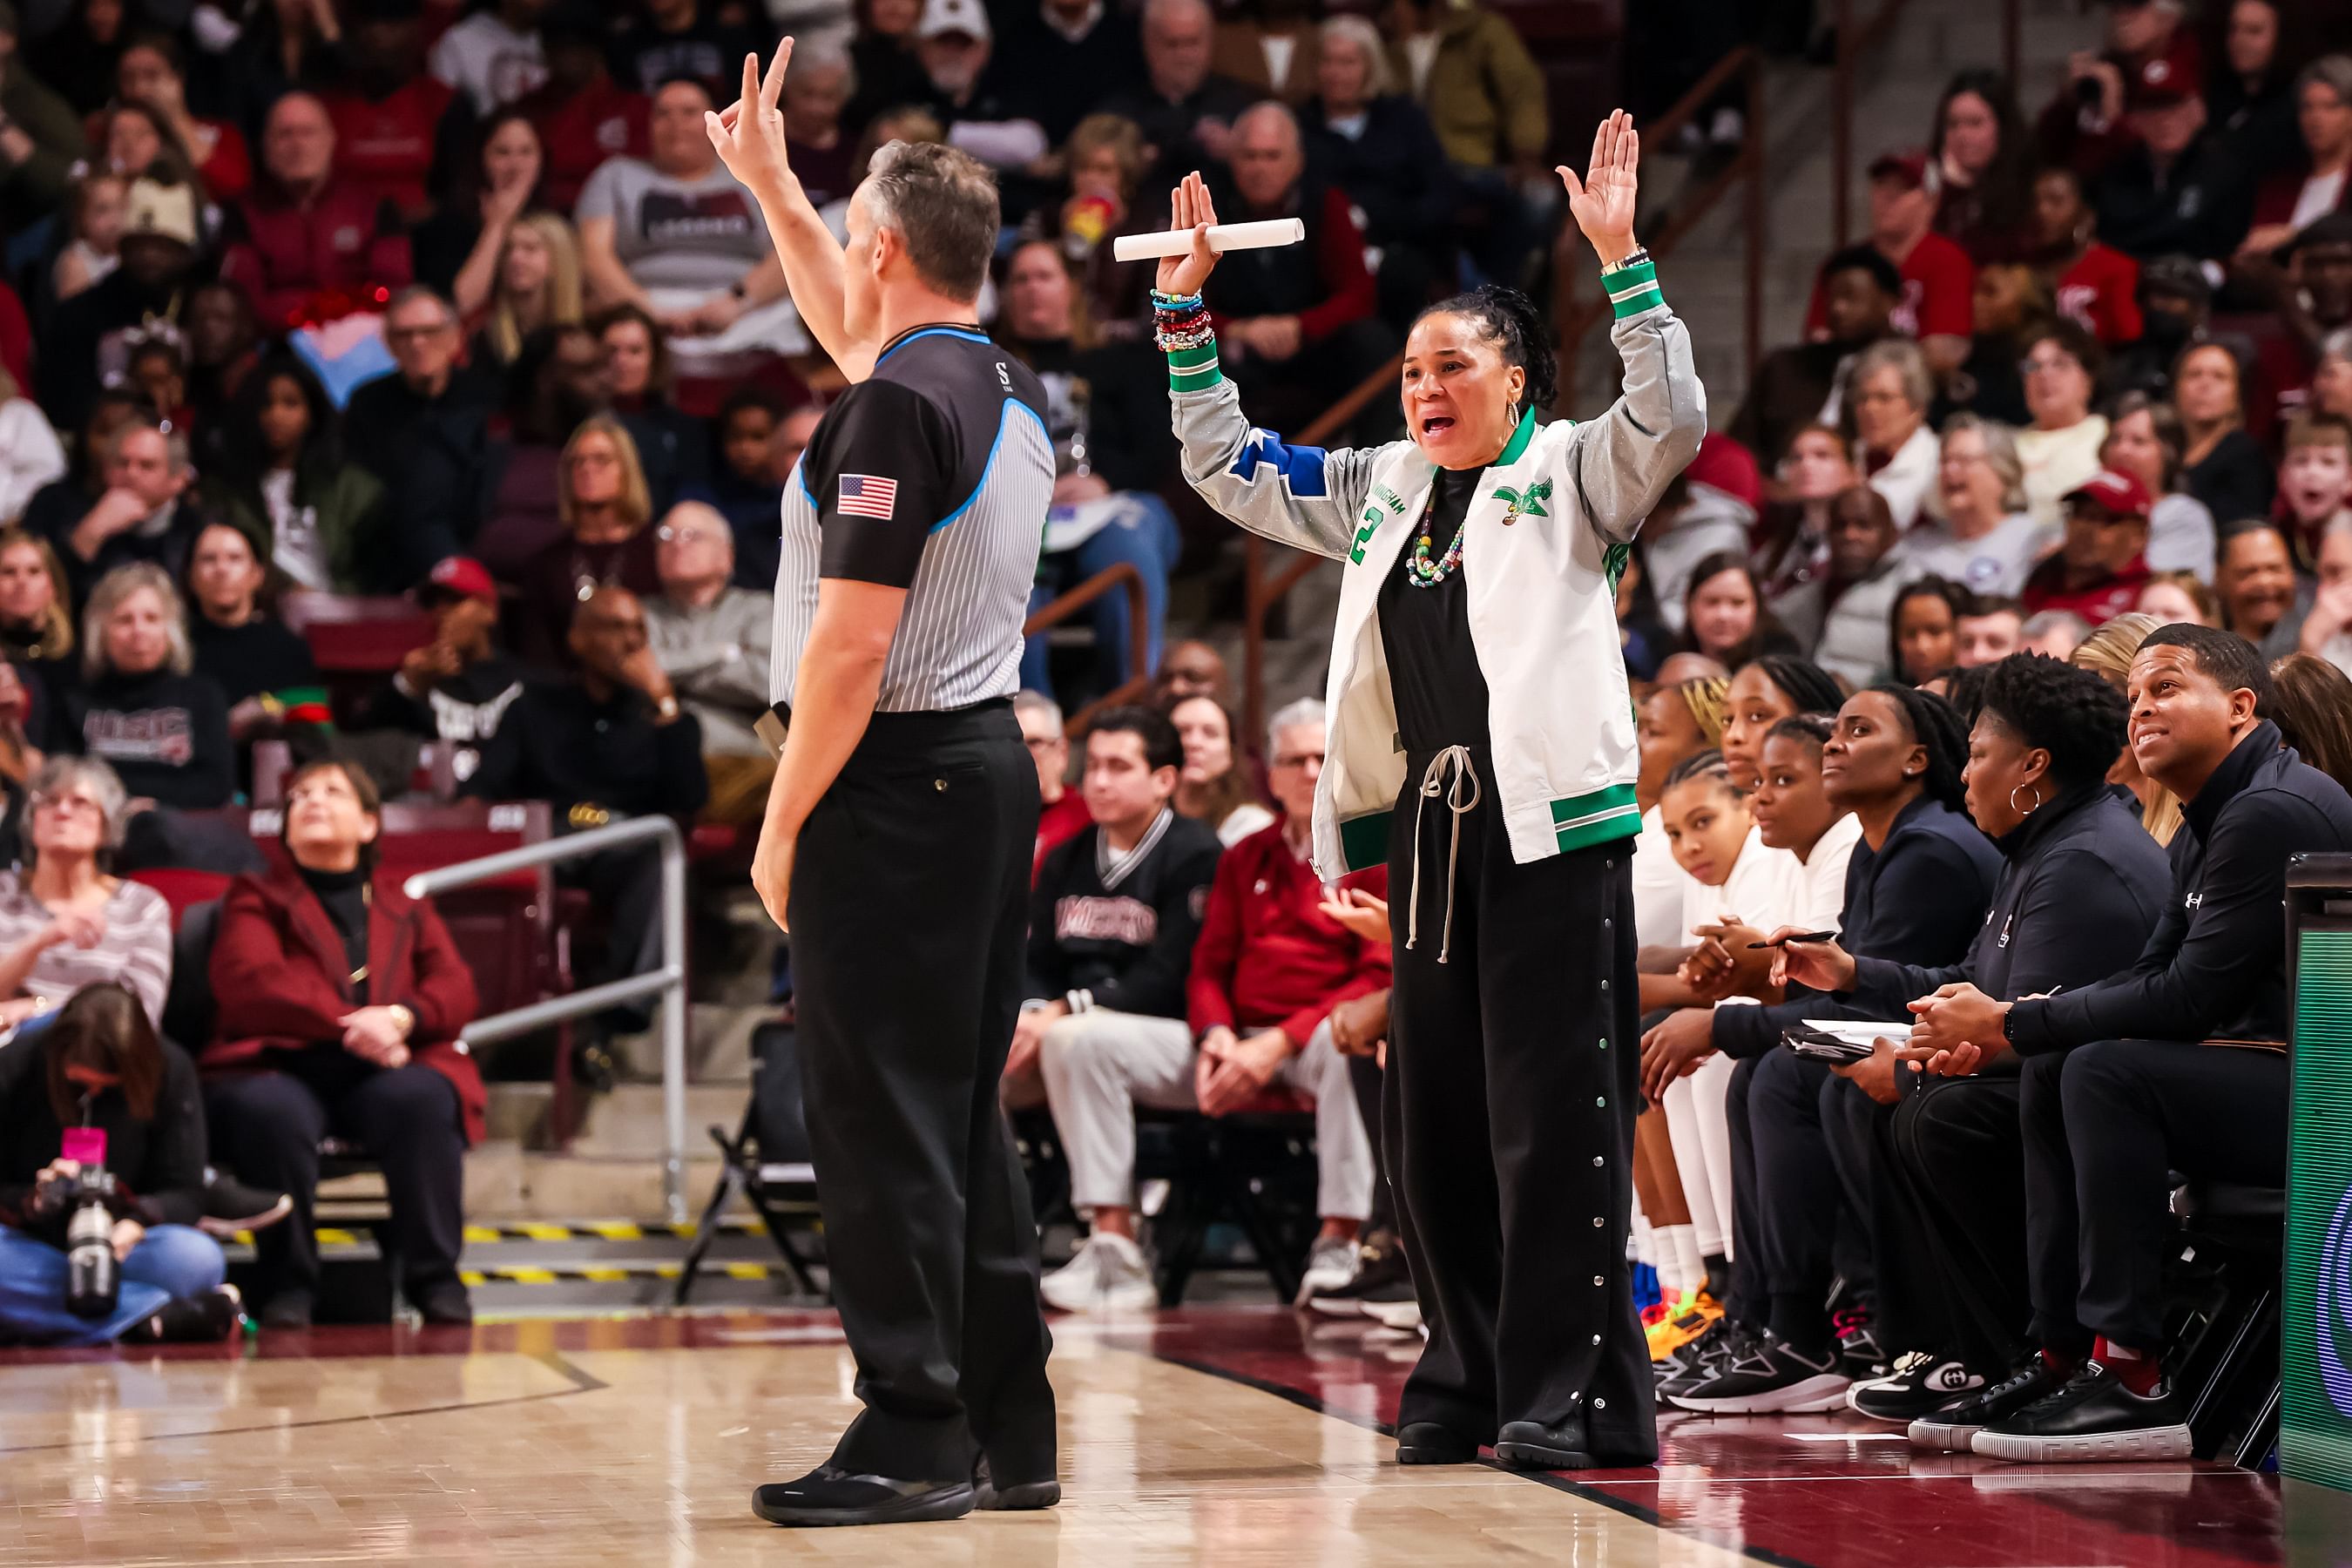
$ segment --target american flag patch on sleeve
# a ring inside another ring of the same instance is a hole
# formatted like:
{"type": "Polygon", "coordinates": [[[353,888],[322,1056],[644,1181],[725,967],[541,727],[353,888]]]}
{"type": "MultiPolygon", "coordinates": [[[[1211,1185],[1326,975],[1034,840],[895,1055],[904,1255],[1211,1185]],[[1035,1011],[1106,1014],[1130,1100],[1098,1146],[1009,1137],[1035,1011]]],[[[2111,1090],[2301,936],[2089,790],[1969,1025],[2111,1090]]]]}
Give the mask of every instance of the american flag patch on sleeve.
{"type": "Polygon", "coordinates": [[[895,479],[878,476],[845,473],[840,476],[837,510],[844,515],[888,520],[894,516],[898,483],[895,479]]]}

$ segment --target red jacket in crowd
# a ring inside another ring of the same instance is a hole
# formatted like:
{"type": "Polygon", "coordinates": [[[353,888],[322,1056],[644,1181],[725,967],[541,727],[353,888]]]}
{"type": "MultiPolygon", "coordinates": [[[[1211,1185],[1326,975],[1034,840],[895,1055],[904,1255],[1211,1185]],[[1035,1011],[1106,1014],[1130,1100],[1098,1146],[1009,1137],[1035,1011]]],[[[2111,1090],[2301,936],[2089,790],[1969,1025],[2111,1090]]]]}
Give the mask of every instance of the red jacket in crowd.
{"type": "Polygon", "coordinates": [[[2094,240],[2057,279],[2054,302],[2059,312],[2092,331],[2102,343],[2111,348],[2136,342],[2141,335],[2145,322],[2136,296],[2140,267],[2133,258],[2094,240]]]}
{"type": "MultiPolygon", "coordinates": [[[[1222,855],[1193,954],[1188,986],[1188,1019],[1196,1036],[1222,1025],[1243,1034],[1276,1026],[1300,1048],[1338,1004],[1389,985],[1392,963],[1389,943],[1365,943],[1319,911],[1326,891],[1310,862],[1292,851],[1279,822],[1239,841],[1222,855]]],[[[1349,885],[1386,897],[1385,868],[1349,879],[1349,885]]]]}
{"type": "Polygon", "coordinates": [[[354,308],[381,309],[391,294],[414,278],[409,241],[399,229],[396,214],[358,184],[338,177],[331,180],[307,203],[295,205],[267,183],[236,205],[245,232],[228,249],[221,269],[223,279],[239,287],[252,302],[266,335],[302,322],[315,296],[341,293],[354,308]]]}
{"type": "Polygon", "coordinates": [[[608,158],[624,155],[643,158],[648,155],[649,100],[643,94],[628,90],[607,76],[602,76],[566,97],[550,82],[520,100],[515,107],[529,117],[539,135],[543,153],[541,191],[548,205],[566,214],[572,211],[589,175],[608,158]]]}
{"type": "Polygon", "coordinates": [[[335,131],[337,176],[373,200],[390,202],[401,214],[413,216],[429,211],[434,198],[428,187],[443,118],[455,97],[455,89],[427,73],[413,79],[384,98],[373,100],[357,92],[335,93],[323,100],[335,131]]]}
{"type": "Polygon", "coordinates": [[[1074,837],[1092,823],[1091,814],[1076,786],[1066,785],[1062,794],[1055,801],[1042,805],[1033,860],[1032,882],[1033,886],[1046,857],[1053,849],[1074,837]]]}
{"type": "MultiPolygon", "coordinates": [[[[1972,337],[1974,331],[1973,297],[1975,267],[1967,251],[1950,238],[1931,230],[1921,237],[1897,266],[1904,291],[1890,317],[1895,331],[1916,340],[1937,336],[1972,337]]],[[[1808,339],[1820,342],[1827,333],[1825,279],[1817,275],[1805,321],[1808,339]]]]}
{"type": "Polygon", "coordinates": [[[2066,587],[2063,559],[2053,556],[2032,573],[2020,595],[2028,616],[2053,610],[2074,612],[2094,627],[2135,608],[2151,574],[2143,557],[2137,557],[2121,570],[2084,587],[2066,587]]]}
{"type": "MultiPolygon", "coordinates": [[[[225,899],[209,967],[216,1010],[215,1038],[199,1058],[199,1068],[208,1077],[267,1068],[266,1053],[340,1041],[344,1032],[339,1019],[356,1008],[342,942],[324,908],[291,864],[280,859],[268,875],[237,877],[225,899]]],[[[482,1140],[487,1096],[477,1065],[456,1043],[478,1010],[475,979],[432,906],[407,898],[394,878],[380,875],[373,884],[368,949],[368,1004],[405,1005],[416,1015],[409,1047],[414,1060],[442,1074],[457,1089],[469,1144],[482,1140]]]]}
{"type": "MultiPolygon", "coordinates": [[[[1344,193],[1334,185],[1322,190],[1319,213],[1305,212],[1311,256],[1300,257],[1286,247],[1246,253],[1251,260],[1224,269],[1221,287],[1213,285],[1209,303],[1213,324],[1221,331],[1228,321],[1268,314],[1297,314],[1303,343],[1314,343],[1346,326],[1374,315],[1378,304],[1375,282],[1364,261],[1364,241],[1344,193]],[[1298,274],[1311,272],[1318,302],[1291,310],[1276,301],[1297,289],[1298,274]]],[[[1245,213],[1229,221],[1247,221],[1251,216],[1245,213]]]]}

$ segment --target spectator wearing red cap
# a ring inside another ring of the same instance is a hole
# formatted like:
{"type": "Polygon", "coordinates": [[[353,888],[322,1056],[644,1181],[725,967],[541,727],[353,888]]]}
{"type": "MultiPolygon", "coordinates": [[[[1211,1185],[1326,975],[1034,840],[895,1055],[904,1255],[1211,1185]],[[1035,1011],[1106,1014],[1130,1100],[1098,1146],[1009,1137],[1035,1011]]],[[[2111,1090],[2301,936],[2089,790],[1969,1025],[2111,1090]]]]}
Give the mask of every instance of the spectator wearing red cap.
{"type": "Polygon", "coordinates": [[[589,176],[609,157],[646,157],[650,104],[647,96],[616,80],[608,68],[601,18],[591,5],[562,5],[549,15],[544,29],[547,80],[514,105],[530,119],[544,152],[542,187],[545,201],[558,211],[572,212],[589,176]]]}
{"type": "Polygon", "coordinates": [[[2094,626],[2133,608],[2150,574],[2145,558],[2152,500],[2137,478],[2112,469],[2102,469],[2065,497],[2065,529],[2061,550],[2030,576],[2021,598],[2029,616],[2053,610],[2071,611],[2094,626]]]}
{"type": "Polygon", "coordinates": [[[480,749],[496,734],[506,713],[523,690],[524,670],[520,661],[496,646],[495,634],[499,618],[499,591],[487,568],[472,558],[453,556],[438,562],[413,593],[435,616],[433,640],[406,655],[391,682],[358,712],[353,729],[396,729],[457,747],[453,772],[460,783],[471,777],[480,749]]]}
{"type": "Polygon", "coordinates": [[[2066,85],[2041,115],[2035,130],[2043,163],[2072,166],[2087,176],[2127,144],[2135,132],[2125,116],[2132,85],[2146,75],[2162,82],[2179,70],[2197,70],[2202,58],[2197,37],[2180,26],[2183,0],[2109,0],[2106,47],[2099,51],[2078,50],[2068,56],[2066,85]]]}
{"type": "Polygon", "coordinates": [[[314,318],[331,319],[355,309],[381,310],[395,289],[411,280],[411,250],[394,207],[338,176],[334,124],[321,100],[305,91],[281,97],[270,109],[263,138],[263,179],[234,209],[238,233],[223,263],[222,276],[245,289],[266,330],[279,331],[314,318]]]}
{"type": "MultiPolygon", "coordinates": [[[[1871,164],[1871,244],[1896,267],[1905,293],[1890,317],[1895,331],[1917,339],[1934,374],[1942,378],[1966,359],[1973,329],[1974,265],[1962,247],[1932,229],[1937,208],[1939,178],[1923,151],[1885,154],[1871,164]]],[[[1808,335],[1819,340],[1829,331],[1824,283],[1817,280],[1807,320],[1808,335]]]]}
{"type": "Polygon", "coordinates": [[[2176,253],[2210,261],[2232,253],[2252,220],[2251,182],[2223,141],[2208,131],[2201,73],[2194,61],[2158,57],[2145,62],[2131,81],[2125,103],[2131,138],[2085,172],[2087,195],[2099,216],[2099,231],[2113,246],[2140,259],[2176,253]]]}
{"type": "Polygon", "coordinates": [[[425,72],[418,0],[362,0],[346,49],[347,68],[338,88],[323,96],[336,135],[336,163],[340,174],[366,195],[393,205],[406,224],[422,219],[436,205],[427,180],[436,167],[457,168],[469,151],[472,112],[452,87],[425,72]]]}

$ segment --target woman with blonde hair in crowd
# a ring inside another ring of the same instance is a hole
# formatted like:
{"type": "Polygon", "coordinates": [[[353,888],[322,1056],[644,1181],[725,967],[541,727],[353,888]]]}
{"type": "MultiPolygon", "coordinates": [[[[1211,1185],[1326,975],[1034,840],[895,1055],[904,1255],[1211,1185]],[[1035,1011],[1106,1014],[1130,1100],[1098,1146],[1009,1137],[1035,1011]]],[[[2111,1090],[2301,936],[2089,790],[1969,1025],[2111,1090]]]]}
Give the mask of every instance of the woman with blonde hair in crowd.
{"type": "MultiPolygon", "coordinates": [[[[2128,671],[2141,644],[2165,622],[2147,613],[2131,612],[2111,618],[2078,645],[2067,662],[2097,674],[2118,689],[2127,690],[2128,671]]],[[[2168,789],[2144,775],[2131,747],[2126,742],[2107,775],[2108,783],[2127,788],[2137,803],[2140,822],[2159,845],[2168,845],[2183,821],[2181,805],[2168,789]]]]}
{"type": "Polygon", "coordinates": [[[83,615],[80,686],[59,694],[51,728],[57,749],[75,751],[110,763],[132,795],[163,805],[194,811],[227,805],[236,788],[235,758],[225,702],[216,686],[192,674],[193,652],[182,597],[162,565],[142,561],[109,572],[93,588],[83,615]],[[159,733],[184,737],[184,747],[156,744],[159,733]]]}
{"type": "Polygon", "coordinates": [[[557,467],[558,513],[567,530],[524,566],[520,583],[519,644],[524,658],[543,668],[565,668],[571,661],[565,645],[573,612],[593,587],[616,584],[645,597],[659,591],[651,494],[636,446],[626,427],[613,415],[597,415],[582,423],[565,444],[557,467]]]}
{"type": "Polygon", "coordinates": [[[2210,586],[2188,571],[2154,573],[2142,591],[2137,609],[2150,615],[2160,624],[2189,624],[2218,627],[2221,617],[2221,603],[2210,586]]]}
{"type": "Polygon", "coordinates": [[[478,362],[503,367],[514,362],[527,335],[543,327],[577,325],[583,321],[583,299],[579,246],[570,224],[558,215],[530,212],[510,223],[491,288],[486,318],[475,338],[475,352],[478,362]]]}

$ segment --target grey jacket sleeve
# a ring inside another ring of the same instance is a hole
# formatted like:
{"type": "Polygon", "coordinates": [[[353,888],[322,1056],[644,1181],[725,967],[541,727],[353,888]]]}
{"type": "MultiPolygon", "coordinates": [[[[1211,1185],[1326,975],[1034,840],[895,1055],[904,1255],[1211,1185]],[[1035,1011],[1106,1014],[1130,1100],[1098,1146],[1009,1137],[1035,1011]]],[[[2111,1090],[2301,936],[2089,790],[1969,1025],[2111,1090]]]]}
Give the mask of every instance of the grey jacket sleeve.
{"type": "Polygon", "coordinates": [[[1186,480],[1216,510],[1249,531],[1278,542],[1332,558],[1345,558],[1356,545],[1361,512],[1369,495],[1371,473],[1381,449],[1332,449],[1288,445],[1272,432],[1253,428],[1243,415],[1234,384],[1218,377],[1196,390],[1171,389],[1172,425],[1181,447],[1181,467],[1186,480]]]}
{"type": "Polygon", "coordinates": [[[1616,316],[1611,335],[1625,367],[1622,394],[1603,416],[1580,426],[1572,434],[1565,463],[1584,512],[1602,536],[1613,544],[1630,542],[1668,484],[1694,458],[1706,431],[1706,395],[1696,371],[1688,330],[1663,301],[1651,264],[1643,262],[1603,277],[1616,316]]]}

